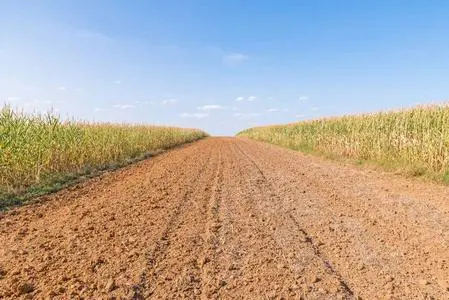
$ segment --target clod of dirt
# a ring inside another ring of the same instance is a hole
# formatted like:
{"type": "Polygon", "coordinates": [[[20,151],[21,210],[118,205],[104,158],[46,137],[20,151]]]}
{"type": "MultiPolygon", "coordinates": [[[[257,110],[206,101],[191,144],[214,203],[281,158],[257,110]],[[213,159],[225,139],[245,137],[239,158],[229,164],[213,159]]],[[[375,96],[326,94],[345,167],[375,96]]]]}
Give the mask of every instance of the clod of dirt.
{"type": "Polygon", "coordinates": [[[113,291],[116,287],[115,282],[113,278],[110,278],[106,284],[105,289],[108,293],[109,292],[113,291]]]}
{"type": "Polygon", "coordinates": [[[418,283],[423,286],[431,284],[430,283],[428,280],[424,279],[420,279],[418,283]]]}
{"type": "Polygon", "coordinates": [[[21,285],[20,285],[18,289],[19,294],[22,295],[26,294],[31,293],[33,292],[35,288],[33,284],[31,283],[25,283],[21,285]]]}
{"type": "Polygon", "coordinates": [[[1,279],[7,274],[6,270],[2,269],[4,268],[0,266],[0,279],[1,279]]]}
{"type": "Polygon", "coordinates": [[[227,284],[227,282],[223,280],[220,280],[219,282],[219,286],[222,287],[226,286],[227,284]]]}
{"type": "Polygon", "coordinates": [[[317,283],[321,281],[321,279],[319,277],[315,276],[314,275],[311,279],[311,283],[317,283]]]}
{"type": "Polygon", "coordinates": [[[199,263],[202,267],[203,266],[209,262],[210,262],[210,258],[208,257],[204,257],[199,259],[199,263]]]}

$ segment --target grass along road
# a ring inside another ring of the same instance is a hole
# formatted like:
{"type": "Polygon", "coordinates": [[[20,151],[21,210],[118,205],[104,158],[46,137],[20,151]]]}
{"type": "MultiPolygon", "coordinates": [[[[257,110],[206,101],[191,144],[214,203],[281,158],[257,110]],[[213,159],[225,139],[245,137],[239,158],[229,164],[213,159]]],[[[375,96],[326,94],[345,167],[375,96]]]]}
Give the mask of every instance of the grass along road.
{"type": "Polygon", "coordinates": [[[348,166],[243,138],[210,138],[168,152],[88,181],[50,196],[44,203],[17,208],[0,216],[0,298],[35,297],[51,296],[56,298],[113,296],[128,298],[298,298],[382,298],[448,298],[449,218],[449,187],[408,180],[398,176],[348,166]]]}

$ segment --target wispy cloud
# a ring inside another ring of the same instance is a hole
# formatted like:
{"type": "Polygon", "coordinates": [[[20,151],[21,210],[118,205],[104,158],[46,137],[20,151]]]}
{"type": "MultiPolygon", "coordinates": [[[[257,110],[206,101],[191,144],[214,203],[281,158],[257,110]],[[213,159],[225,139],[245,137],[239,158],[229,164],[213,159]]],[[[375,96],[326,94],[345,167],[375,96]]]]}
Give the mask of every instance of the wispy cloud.
{"type": "Polygon", "coordinates": [[[161,101],[161,105],[169,105],[174,104],[178,102],[177,99],[165,99],[161,101]]]}
{"type": "Polygon", "coordinates": [[[235,113],[232,115],[236,118],[243,120],[247,120],[259,117],[263,114],[259,113],[235,113]]]}
{"type": "Polygon", "coordinates": [[[248,56],[241,53],[231,53],[223,56],[222,59],[223,64],[229,66],[236,66],[241,64],[245,61],[249,59],[249,57],[248,56]]]}
{"type": "Polygon", "coordinates": [[[306,116],[303,114],[298,114],[294,116],[297,118],[303,118],[306,116]]]}
{"type": "Polygon", "coordinates": [[[112,108],[121,109],[119,110],[134,109],[135,107],[136,106],[129,104],[117,104],[112,106],[114,107],[112,108]]]}
{"type": "Polygon", "coordinates": [[[311,107],[311,109],[309,110],[314,111],[318,111],[319,109],[319,107],[311,107]]]}
{"type": "Polygon", "coordinates": [[[271,108],[266,110],[268,112],[278,112],[281,110],[277,108],[271,108]]]}
{"type": "Polygon", "coordinates": [[[205,105],[197,107],[198,110],[208,111],[211,110],[219,110],[224,109],[224,107],[220,105],[212,104],[210,105],[205,105]]]}
{"type": "Polygon", "coordinates": [[[240,96],[236,98],[235,101],[238,102],[247,101],[252,102],[257,100],[257,97],[255,96],[250,96],[246,97],[240,96]]]}
{"type": "Polygon", "coordinates": [[[59,86],[57,89],[60,91],[65,91],[68,89],[64,86],[59,86]]]}
{"type": "Polygon", "coordinates": [[[116,80],[112,82],[115,84],[120,84],[123,82],[120,80],[116,80]]]}
{"type": "Polygon", "coordinates": [[[201,119],[209,117],[209,114],[205,113],[182,113],[180,116],[183,118],[192,118],[201,119]]]}

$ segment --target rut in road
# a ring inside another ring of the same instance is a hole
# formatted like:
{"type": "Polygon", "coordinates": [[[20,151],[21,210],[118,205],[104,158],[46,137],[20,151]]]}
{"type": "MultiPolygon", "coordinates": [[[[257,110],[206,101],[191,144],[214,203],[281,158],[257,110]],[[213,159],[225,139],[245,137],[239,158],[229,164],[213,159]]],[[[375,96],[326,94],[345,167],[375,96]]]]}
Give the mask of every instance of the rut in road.
{"type": "MultiPolygon", "coordinates": [[[[318,246],[313,239],[307,232],[296,220],[292,215],[290,211],[281,204],[281,200],[275,192],[273,186],[268,182],[263,170],[251,155],[247,154],[239,145],[238,147],[241,152],[254,166],[262,179],[262,180],[259,184],[260,188],[265,188],[265,194],[271,194],[274,201],[268,202],[272,204],[279,205],[274,207],[275,214],[278,215],[288,216],[288,217],[292,222],[293,231],[303,234],[299,241],[308,243],[310,247],[313,252],[322,262],[326,270],[337,278],[344,292],[346,297],[353,296],[353,291],[349,288],[347,284],[339,273],[335,269],[332,264],[321,252],[318,246]]],[[[289,231],[283,230],[284,234],[289,231]]]]}
{"type": "Polygon", "coordinates": [[[442,186],[332,162],[242,138],[210,138],[165,153],[153,158],[104,175],[47,197],[39,204],[24,206],[0,215],[0,298],[10,299],[35,297],[56,299],[114,297],[128,299],[165,298],[212,299],[274,299],[433,298],[449,298],[449,250],[449,188],[442,186]]]}

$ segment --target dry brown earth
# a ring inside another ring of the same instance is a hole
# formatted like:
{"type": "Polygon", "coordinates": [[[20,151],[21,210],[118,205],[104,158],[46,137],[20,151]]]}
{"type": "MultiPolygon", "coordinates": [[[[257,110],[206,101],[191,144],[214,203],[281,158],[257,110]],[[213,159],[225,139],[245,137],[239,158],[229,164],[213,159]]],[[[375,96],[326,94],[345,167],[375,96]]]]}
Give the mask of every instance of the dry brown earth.
{"type": "Polygon", "coordinates": [[[0,298],[53,298],[60,299],[77,298],[172,299],[176,298],[199,299],[354,299],[404,299],[449,299],[449,188],[332,162],[246,139],[232,138],[214,138],[197,142],[97,178],[50,196],[42,203],[22,207],[0,215],[0,298]]]}

